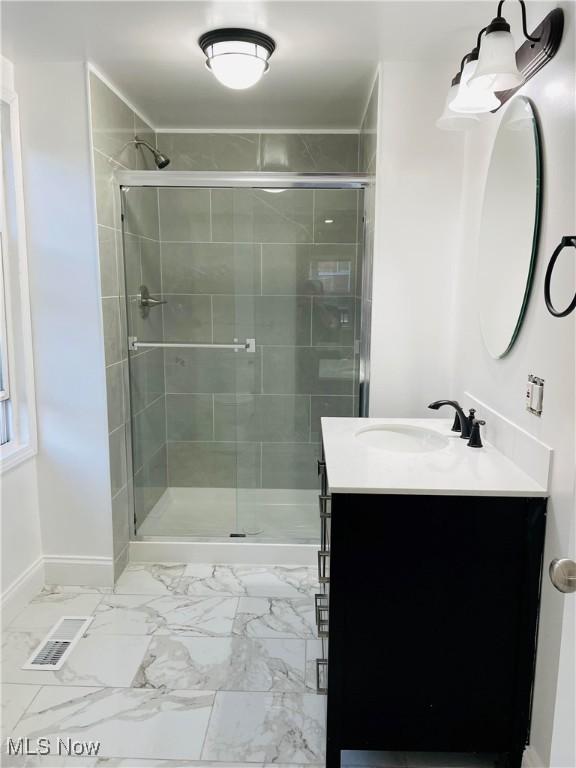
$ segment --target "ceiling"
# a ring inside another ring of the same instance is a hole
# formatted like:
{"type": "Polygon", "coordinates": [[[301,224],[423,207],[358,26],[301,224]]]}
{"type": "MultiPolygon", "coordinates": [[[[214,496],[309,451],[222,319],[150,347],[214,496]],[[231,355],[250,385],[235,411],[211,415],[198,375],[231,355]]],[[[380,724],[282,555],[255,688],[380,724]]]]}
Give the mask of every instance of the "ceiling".
{"type": "MultiPolygon", "coordinates": [[[[357,129],[378,60],[458,61],[474,41],[477,30],[495,16],[496,2],[459,0],[455,2],[363,0],[261,0],[241,2],[148,0],[144,2],[52,2],[45,0],[41,2],[3,2],[2,39],[3,54],[17,63],[20,57],[48,61],[88,60],[92,62],[156,128],[229,128],[357,129]],[[204,58],[196,42],[201,33],[220,26],[245,26],[262,31],[274,37],[278,47],[272,58],[270,71],[256,87],[238,93],[221,86],[203,65],[204,58]]],[[[543,15],[541,2],[528,4],[533,28],[543,15]]],[[[511,3],[507,16],[512,24],[519,22],[519,5],[511,3]]]]}

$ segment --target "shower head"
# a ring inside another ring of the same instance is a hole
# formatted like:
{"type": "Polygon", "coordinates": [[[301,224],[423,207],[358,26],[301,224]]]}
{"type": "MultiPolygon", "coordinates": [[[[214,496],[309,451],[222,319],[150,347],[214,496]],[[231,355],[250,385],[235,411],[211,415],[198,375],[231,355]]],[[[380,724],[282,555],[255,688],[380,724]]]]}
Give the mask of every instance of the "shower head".
{"type": "Polygon", "coordinates": [[[166,167],[170,164],[170,158],[159,151],[146,141],[142,139],[137,136],[135,136],[133,143],[137,146],[144,146],[153,154],[155,163],[158,169],[162,169],[166,167]]]}

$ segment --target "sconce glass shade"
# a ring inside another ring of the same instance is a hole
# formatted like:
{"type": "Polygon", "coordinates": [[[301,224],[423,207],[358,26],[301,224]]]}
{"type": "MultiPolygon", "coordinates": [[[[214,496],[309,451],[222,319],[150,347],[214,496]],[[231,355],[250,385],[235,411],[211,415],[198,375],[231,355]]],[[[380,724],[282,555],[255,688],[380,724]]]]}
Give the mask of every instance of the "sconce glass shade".
{"type": "Polygon", "coordinates": [[[481,44],[476,70],[470,79],[469,86],[470,90],[483,89],[488,89],[492,91],[504,91],[518,87],[524,82],[524,78],[517,66],[514,42],[511,33],[506,31],[494,31],[486,34],[481,44]]]}
{"type": "Polygon", "coordinates": [[[492,90],[483,88],[469,88],[469,82],[475,73],[478,64],[477,60],[470,60],[464,66],[461,76],[460,84],[456,95],[449,105],[451,110],[456,113],[473,114],[480,114],[490,112],[499,108],[501,103],[492,90]]]}
{"type": "Polygon", "coordinates": [[[478,125],[480,119],[477,115],[473,114],[455,113],[450,107],[450,103],[456,99],[459,87],[458,84],[453,84],[449,90],[442,115],[436,122],[436,127],[442,130],[451,131],[463,131],[468,130],[478,125]]]}

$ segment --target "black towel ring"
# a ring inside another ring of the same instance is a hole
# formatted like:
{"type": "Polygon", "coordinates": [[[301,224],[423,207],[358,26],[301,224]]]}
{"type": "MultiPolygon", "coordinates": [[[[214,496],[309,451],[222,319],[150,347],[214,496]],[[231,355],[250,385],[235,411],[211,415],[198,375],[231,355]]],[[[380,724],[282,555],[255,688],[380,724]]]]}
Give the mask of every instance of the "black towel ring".
{"type": "Polygon", "coordinates": [[[562,250],[567,247],[571,246],[576,248],[576,235],[564,236],[552,255],[546,272],[544,286],[544,293],[546,305],[550,313],[556,317],[564,317],[568,315],[576,309],[576,294],[570,304],[565,310],[561,311],[556,310],[552,303],[550,293],[550,286],[552,274],[557,260],[562,250]]]}

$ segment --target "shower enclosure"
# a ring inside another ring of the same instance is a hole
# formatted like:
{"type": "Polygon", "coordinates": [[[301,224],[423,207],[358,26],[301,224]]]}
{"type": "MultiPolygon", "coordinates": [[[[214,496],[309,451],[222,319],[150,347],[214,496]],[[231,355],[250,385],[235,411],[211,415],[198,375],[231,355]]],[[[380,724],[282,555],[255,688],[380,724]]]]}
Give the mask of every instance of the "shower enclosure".
{"type": "Polygon", "coordinates": [[[365,412],[360,360],[362,348],[361,288],[369,283],[369,268],[364,258],[364,179],[353,176],[307,176],[292,174],[209,174],[145,171],[120,173],[129,359],[132,470],[135,533],[138,539],[195,539],[309,543],[318,541],[317,472],[321,416],[355,416],[365,412]]]}

